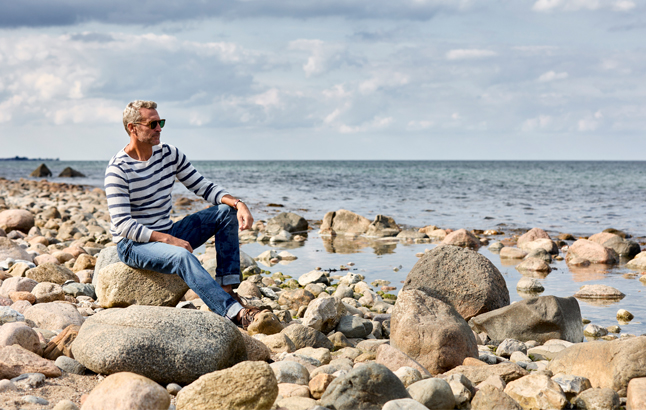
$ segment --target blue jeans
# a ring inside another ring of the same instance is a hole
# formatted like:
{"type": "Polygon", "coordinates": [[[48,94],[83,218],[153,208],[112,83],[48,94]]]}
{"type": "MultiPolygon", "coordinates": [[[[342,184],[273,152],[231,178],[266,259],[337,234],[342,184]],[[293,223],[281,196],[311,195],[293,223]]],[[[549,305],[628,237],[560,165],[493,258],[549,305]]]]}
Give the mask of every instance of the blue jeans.
{"type": "Polygon", "coordinates": [[[145,269],[163,273],[179,275],[213,312],[230,319],[234,318],[243,307],[220,287],[226,285],[234,285],[240,283],[240,256],[238,234],[238,223],[235,209],[223,204],[200,211],[174,223],[170,229],[163,232],[186,241],[195,249],[205,243],[211,236],[215,236],[215,244],[217,255],[216,280],[208,273],[192,253],[183,248],[159,242],[135,242],[125,237],[117,243],[118,254],[121,261],[134,268],[145,269]]]}

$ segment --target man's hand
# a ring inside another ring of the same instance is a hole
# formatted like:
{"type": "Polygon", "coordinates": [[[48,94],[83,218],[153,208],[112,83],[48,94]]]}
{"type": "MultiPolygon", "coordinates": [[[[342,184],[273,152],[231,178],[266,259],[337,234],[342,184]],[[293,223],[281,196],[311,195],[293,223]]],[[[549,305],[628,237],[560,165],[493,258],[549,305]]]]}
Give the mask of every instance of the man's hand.
{"type": "Polygon", "coordinates": [[[192,253],[193,250],[189,242],[167,234],[155,231],[151,234],[150,242],[160,242],[183,248],[192,253]]]}
{"type": "Polygon", "coordinates": [[[239,230],[241,231],[249,229],[252,227],[254,220],[246,204],[242,202],[238,202],[237,207],[237,217],[239,225],[239,230]]]}

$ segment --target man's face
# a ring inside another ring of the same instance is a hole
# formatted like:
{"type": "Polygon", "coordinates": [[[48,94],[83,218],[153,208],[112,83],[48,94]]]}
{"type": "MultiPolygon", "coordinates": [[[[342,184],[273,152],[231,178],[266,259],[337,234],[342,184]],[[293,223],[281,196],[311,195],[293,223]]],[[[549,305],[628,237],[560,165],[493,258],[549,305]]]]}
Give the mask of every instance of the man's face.
{"type": "Polygon", "coordinates": [[[155,129],[151,129],[149,125],[151,121],[161,120],[156,109],[141,108],[140,113],[142,117],[138,124],[133,124],[133,131],[136,137],[137,141],[144,144],[148,144],[152,146],[160,144],[160,134],[162,129],[158,123],[155,129]]]}

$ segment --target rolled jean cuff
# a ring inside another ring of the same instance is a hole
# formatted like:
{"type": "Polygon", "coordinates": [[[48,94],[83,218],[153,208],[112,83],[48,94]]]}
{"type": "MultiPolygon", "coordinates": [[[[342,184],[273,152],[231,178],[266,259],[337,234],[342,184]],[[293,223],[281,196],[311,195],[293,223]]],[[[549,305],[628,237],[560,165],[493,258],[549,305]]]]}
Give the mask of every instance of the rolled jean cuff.
{"type": "Polygon", "coordinates": [[[231,285],[240,284],[240,274],[231,274],[229,275],[222,275],[224,276],[217,275],[216,274],[215,279],[220,286],[224,286],[231,285]]]}
{"type": "Polygon", "coordinates": [[[226,316],[229,320],[233,320],[243,308],[243,307],[240,303],[236,302],[226,311],[226,316]]]}

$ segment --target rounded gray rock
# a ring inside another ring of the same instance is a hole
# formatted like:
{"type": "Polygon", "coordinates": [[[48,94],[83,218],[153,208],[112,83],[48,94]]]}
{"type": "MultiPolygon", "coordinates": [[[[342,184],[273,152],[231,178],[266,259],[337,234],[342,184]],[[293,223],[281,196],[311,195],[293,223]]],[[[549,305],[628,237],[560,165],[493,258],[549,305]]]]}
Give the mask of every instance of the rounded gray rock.
{"type": "Polygon", "coordinates": [[[277,383],[287,383],[303,385],[307,386],[310,380],[310,376],[306,367],[295,361],[278,361],[270,365],[276,377],[277,383]]]}
{"type": "Polygon", "coordinates": [[[57,358],[55,362],[55,365],[65,372],[75,374],[81,375],[85,374],[86,367],[80,363],[76,360],[66,356],[62,355],[57,358]]]}
{"type": "Polygon", "coordinates": [[[442,245],[435,248],[420,258],[406,278],[403,290],[420,290],[430,296],[453,306],[462,317],[467,320],[474,316],[506,306],[510,304],[510,297],[505,280],[497,268],[486,257],[472,250],[455,246],[442,245]]]}
{"type": "Polygon", "coordinates": [[[336,378],[328,387],[320,400],[321,406],[332,408],[336,410],[364,410],[381,409],[388,401],[405,398],[411,398],[403,384],[395,374],[386,367],[372,362],[369,362],[356,368],[344,375],[336,378]]]}
{"type": "Polygon", "coordinates": [[[336,329],[339,332],[343,333],[346,337],[351,338],[365,338],[372,330],[373,325],[370,320],[360,318],[356,316],[344,316],[340,318],[340,319],[336,329]]]}
{"type": "Polygon", "coordinates": [[[437,378],[429,378],[417,382],[413,384],[407,389],[412,398],[421,403],[430,409],[453,409],[455,406],[455,399],[451,387],[447,381],[437,378]]]}
{"type": "Polygon", "coordinates": [[[244,339],[233,323],[211,312],[150,306],[140,306],[136,305],[123,309],[108,309],[88,318],[81,328],[72,346],[72,351],[75,358],[89,369],[99,374],[109,374],[121,372],[133,372],[164,384],[173,382],[183,384],[191,383],[202,375],[233,366],[237,363],[247,359],[244,339]]]}

